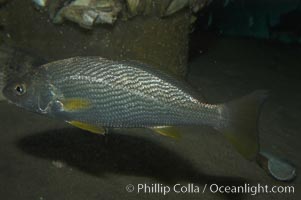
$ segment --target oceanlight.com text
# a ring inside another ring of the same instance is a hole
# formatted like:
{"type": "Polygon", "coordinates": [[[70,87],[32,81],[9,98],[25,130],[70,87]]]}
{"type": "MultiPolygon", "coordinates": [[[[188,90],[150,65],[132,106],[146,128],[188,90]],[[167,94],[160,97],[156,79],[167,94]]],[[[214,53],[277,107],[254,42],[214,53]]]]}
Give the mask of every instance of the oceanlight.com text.
{"type": "Polygon", "coordinates": [[[206,192],[224,194],[248,194],[252,195],[263,194],[267,194],[271,193],[275,194],[279,193],[284,194],[294,194],[295,190],[294,186],[272,186],[261,184],[252,185],[247,183],[243,185],[237,186],[222,185],[213,183],[211,184],[206,184],[201,186],[193,183],[185,184],[166,185],[158,183],[148,184],[145,183],[141,184],[132,185],[134,184],[129,184],[125,187],[126,191],[130,193],[145,194],[159,194],[166,195],[170,193],[183,194],[202,194],[206,192]]]}

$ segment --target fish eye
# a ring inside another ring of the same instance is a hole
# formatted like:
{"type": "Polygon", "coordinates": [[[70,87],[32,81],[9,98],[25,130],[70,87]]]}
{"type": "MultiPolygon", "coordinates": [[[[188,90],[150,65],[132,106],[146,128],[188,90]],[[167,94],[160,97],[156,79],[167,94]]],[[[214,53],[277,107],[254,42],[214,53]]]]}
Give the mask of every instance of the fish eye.
{"type": "Polygon", "coordinates": [[[26,86],[23,84],[17,84],[14,89],[15,93],[20,96],[26,93],[26,86]]]}

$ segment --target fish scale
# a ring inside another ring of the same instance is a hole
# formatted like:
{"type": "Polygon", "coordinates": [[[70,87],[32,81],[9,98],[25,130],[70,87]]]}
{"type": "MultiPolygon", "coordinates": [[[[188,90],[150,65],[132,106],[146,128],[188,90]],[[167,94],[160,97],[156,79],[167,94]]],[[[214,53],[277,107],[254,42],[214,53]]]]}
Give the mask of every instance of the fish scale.
{"type": "Polygon", "coordinates": [[[88,122],[92,122],[97,125],[112,127],[141,127],[173,125],[184,125],[206,123],[215,123],[214,119],[219,117],[218,106],[205,106],[190,94],[181,89],[184,87],[179,83],[168,76],[137,62],[117,62],[95,57],[78,57],[44,65],[41,69],[47,74],[48,80],[66,99],[71,98],[80,98],[87,99],[92,102],[92,107],[79,112],[65,113],[62,116],[66,118],[88,122]]]}

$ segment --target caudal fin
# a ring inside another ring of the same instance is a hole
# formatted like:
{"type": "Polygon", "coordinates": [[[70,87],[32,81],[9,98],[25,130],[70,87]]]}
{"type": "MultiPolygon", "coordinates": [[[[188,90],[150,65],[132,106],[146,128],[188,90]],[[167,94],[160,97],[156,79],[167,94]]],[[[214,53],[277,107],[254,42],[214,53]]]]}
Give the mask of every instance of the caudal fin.
{"type": "Polygon", "coordinates": [[[220,128],[216,128],[221,132],[222,132],[229,141],[237,150],[241,154],[246,158],[250,160],[255,160],[257,154],[259,150],[259,142],[257,126],[258,118],[259,118],[260,108],[264,100],[267,96],[267,91],[258,90],[254,92],[239,99],[231,101],[227,103],[222,106],[222,111],[221,116],[225,123],[220,128]]]}

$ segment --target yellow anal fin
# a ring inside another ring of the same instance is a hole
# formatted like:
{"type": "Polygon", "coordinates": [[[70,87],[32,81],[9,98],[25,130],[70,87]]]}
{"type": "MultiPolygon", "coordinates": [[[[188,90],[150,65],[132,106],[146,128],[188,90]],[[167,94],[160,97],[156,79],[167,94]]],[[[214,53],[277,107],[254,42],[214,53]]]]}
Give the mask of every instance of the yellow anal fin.
{"type": "Polygon", "coordinates": [[[63,105],[64,110],[67,111],[76,111],[89,108],[91,107],[91,103],[90,101],[86,99],[74,98],[69,98],[71,99],[67,99],[61,100],[61,102],[63,105]]]}
{"type": "Polygon", "coordinates": [[[174,127],[171,127],[168,126],[164,127],[156,127],[150,128],[150,129],[159,134],[165,136],[170,137],[176,139],[180,139],[181,137],[181,135],[178,129],[174,127]]]}
{"type": "Polygon", "coordinates": [[[98,134],[104,135],[106,132],[106,130],[104,128],[95,126],[93,125],[88,124],[83,122],[77,121],[68,121],[68,123],[76,127],[81,129],[86,130],[93,133],[98,134]]]}

